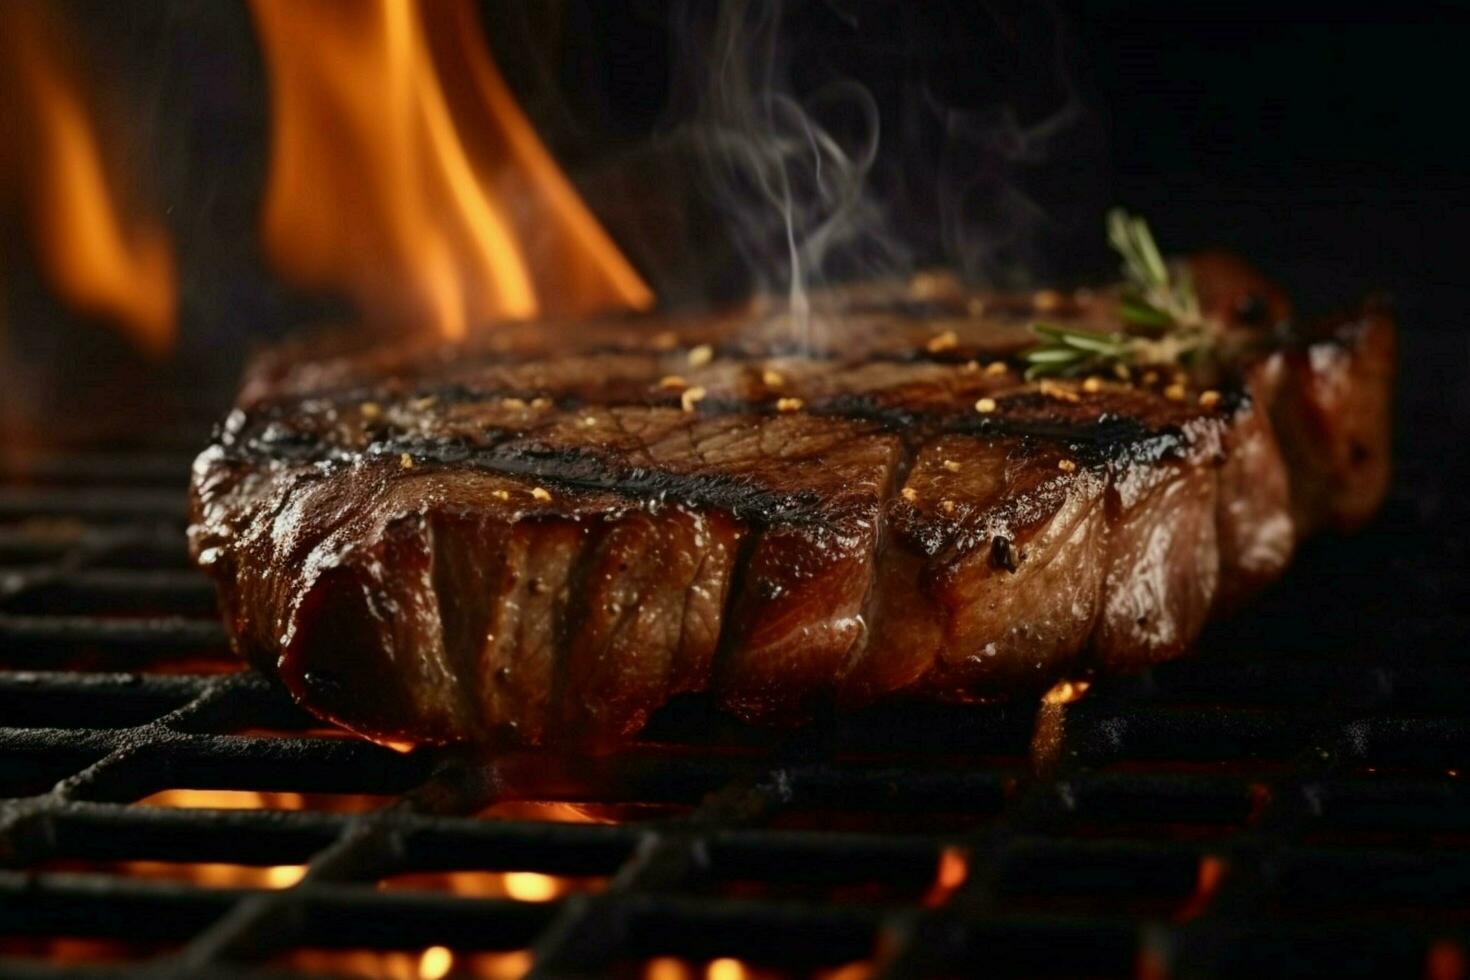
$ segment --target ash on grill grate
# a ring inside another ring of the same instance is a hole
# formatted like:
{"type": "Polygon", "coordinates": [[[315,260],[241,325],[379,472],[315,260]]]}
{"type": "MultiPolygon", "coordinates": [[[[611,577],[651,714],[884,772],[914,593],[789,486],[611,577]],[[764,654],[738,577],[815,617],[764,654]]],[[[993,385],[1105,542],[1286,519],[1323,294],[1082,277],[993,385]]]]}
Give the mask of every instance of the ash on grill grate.
{"type": "Polygon", "coordinates": [[[1207,657],[1096,683],[1073,704],[975,707],[892,706],[781,737],[737,727],[696,700],[673,705],[627,751],[596,761],[395,751],[323,729],[229,656],[206,589],[185,563],[178,508],[187,455],[116,451],[49,458],[0,486],[0,946],[0,972],[58,976],[80,963],[110,963],[121,975],[350,973],[393,976],[625,973],[629,976],[739,978],[816,971],[835,978],[947,974],[1228,976],[1246,972],[1421,973],[1464,963],[1470,880],[1470,724],[1465,617],[1445,604],[1465,577],[1412,498],[1401,495],[1366,537],[1313,545],[1278,590],[1206,639],[1207,657]],[[1398,598],[1383,596],[1382,569],[1399,568],[1398,598]]]}

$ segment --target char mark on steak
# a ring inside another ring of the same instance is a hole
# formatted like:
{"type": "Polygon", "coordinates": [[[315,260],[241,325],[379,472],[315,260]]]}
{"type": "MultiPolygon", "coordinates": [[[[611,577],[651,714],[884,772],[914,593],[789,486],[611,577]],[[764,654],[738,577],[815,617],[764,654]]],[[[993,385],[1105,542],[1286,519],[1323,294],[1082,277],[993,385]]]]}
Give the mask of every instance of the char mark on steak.
{"type": "MultiPolygon", "coordinates": [[[[1373,307],[1291,342],[1269,341],[1265,327],[1232,321],[1253,342],[1208,398],[1173,377],[1026,383],[1013,364],[1027,342],[1025,304],[999,297],[983,316],[940,305],[921,317],[874,308],[851,315],[840,345],[795,352],[773,318],[754,315],[503,326],[451,347],[410,340],[358,353],[322,341],[283,348],[255,365],[236,409],[195,465],[190,536],[196,560],[216,579],[235,645],[316,713],[376,738],[443,742],[601,740],[631,734],[675,694],[706,691],[742,719],[797,722],[823,703],[851,707],[894,696],[961,698],[1038,690],[1071,672],[1139,666],[1183,653],[1210,615],[1233,606],[1280,573],[1300,536],[1323,523],[1346,528],[1367,518],[1386,490],[1392,325],[1373,307]]],[[[1250,295],[1277,320],[1290,314],[1278,292],[1227,259],[1198,260],[1201,300],[1227,318],[1250,295]]],[[[1114,300],[1105,294],[1048,314],[1115,330],[1114,300]]]]}

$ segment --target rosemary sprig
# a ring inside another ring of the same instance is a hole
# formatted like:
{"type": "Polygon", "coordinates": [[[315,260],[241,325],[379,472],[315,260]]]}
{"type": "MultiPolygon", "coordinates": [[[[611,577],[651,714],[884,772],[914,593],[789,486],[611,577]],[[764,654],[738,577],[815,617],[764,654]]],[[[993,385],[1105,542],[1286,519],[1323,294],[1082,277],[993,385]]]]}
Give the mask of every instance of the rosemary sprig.
{"type": "Polygon", "coordinates": [[[1038,345],[1025,353],[1027,379],[1049,376],[1072,376],[1121,370],[1139,364],[1172,364],[1200,355],[1213,344],[1217,330],[1203,317],[1188,269],[1183,266],[1171,268],[1163,257],[1145,220],[1115,208],[1107,216],[1107,241],[1120,254],[1125,282],[1118,309],[1127,331],[1107,335],[1044,323],[1031,324],[1039,339],[1038,345]]]}
{"type": "Polygon", "coordinates": [[[1040,343],[1023,355],[1028,364],[1025,376],[1028,380],[1049,376],[1074,376],[1111,370],[1114,364],[1125,364],[1133,361],[1133,344],[1137,339],[1121,333],[1103,334],[1066,328],[1053,324],[1037,322],[1030,327],[1041,339],[1040,343]]]}

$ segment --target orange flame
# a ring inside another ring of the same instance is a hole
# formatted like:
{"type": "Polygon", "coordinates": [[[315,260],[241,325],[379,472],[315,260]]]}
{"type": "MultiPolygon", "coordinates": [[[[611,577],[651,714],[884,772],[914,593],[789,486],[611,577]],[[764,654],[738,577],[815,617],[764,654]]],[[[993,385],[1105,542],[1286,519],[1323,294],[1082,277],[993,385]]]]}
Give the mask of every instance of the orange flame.
{"type": "Polygon", "coordinates": [[[1090,687],[1090,682],[1086,680],[1064,680],[1056,684],[1043,695],[1043,703],[1049,705],[1058,705],[1069,704],[1081,699],[1090,687]]]}
{"type": "Polygon", "coordinates": [[[965,882],[969,876],[969,855],[966,849],[953,845],[947,845],[941,849],[939,857],[935,880],[924,899],[925,906],[938,907],[946,903],[949,899],[965,882]]]}
{"type": "Polygon", "coordinates": [[[263,223],[265,250],[286,275],[304,287],[344,289],[370,318],[429,319],[446,338],[460,337],[476,321],[650,306],[653,296],[564,177],[518,107],[490,57],[473,6],[461,0],[416,4],[408,0],[318,0],[251,0],[271,79],[273,141],[263,223]]]}
{"type": "Polygon", "coordinates": [[[63,299],[80,310],[115,322],[140,349],[156,357],[168,352],[174,340],[176,301],[174,262],[169,241],[159,226],[123,212],[104,166],[104,156],[93,122],[95,111],[83,98],[75,66],[64,56],[72,42],[40,4],[0,4],[0,57],[14,77],[10,99],[19,128],[5,137],[16,158],[0,165],[0,178],[10,177],[25,199],[43,273],[63,299]]]}

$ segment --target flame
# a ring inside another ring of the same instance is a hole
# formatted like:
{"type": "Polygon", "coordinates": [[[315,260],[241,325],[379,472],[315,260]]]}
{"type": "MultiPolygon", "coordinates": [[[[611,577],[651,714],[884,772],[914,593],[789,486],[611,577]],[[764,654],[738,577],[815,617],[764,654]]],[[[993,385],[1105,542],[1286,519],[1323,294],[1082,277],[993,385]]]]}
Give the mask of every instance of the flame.
{"type": "Polygon", "coordinates": [[[0,5],[0,56],[15,79],[13,89],[20,132],[7,132],[5,143],[16,151],[13,160],[0,161],[0,181],[9,176],[25,199],[42,272],[62,298],[80,311],[112,321],[144,352],[157,357],[168,352],[174,340],[176,308],[175,270],[171,246],[161,226],[123,212],[104,165],[104,156],[93,121],[96,110],[85,101],[76,69],[63,54],[75,45],[41,4],[12,3],[0,5]]]}
{"type": "Polygon", "coordinates": [[[653,296],[569,184],[517,106],[489,54],[472,4],[463,0],[416,4],[408,0],[317,0],[251,0],[271,81],[273,136],[263,219],[263,242],[272,261],[300,286],[345,290],[369,318],[430,320],[444,337],[459,338],[474,321],[650,306],[653,296]]]}
{"type": "Polygon", "coordinates": [[[1057,763],[1063,745],[1068,706],[1080,700],[1090,688],[1090,680],[1065,680],[1057,683],[1042,696],[1037,712],[1030,745],[1030,757],[1033,770],[1038,773],[1049,773],[1057,763]]]}
{"type": "Polygon", "coordinates": [[[1201,855],[1198,869],[1196,886],[1193,893],[1176,914],[1177,921],[1185,922],[1198,917],[1206,911],[1218,892],[1228,872],[1228,865],[1224,859],[1216,855],[1201,855]]]}
{"type": "Polygon", "coordinates": [[[493,804],[481,811],[477,816],[494,819],[530,821],[550,823],[616,824],[623,821],[613,812],[615,808],[601,805],[527,800],[505,800],[493,804]]]}
{"type": "Polygon", "coordinates": [[[941,848],[937,867],[935,881],[924,898],[924,905],[931,907],[942,906],[967,880],[969,873],[969,855],[966,849],[951,844],[941,848]]]}
{"type": "Polygon", "coordinates": [[[315,794],[307,795],[291,792],[271,792],[213,789],[168,789],[156,792],[138,801],[136,805],[188,809],[233,809],[310,810],[340,813],[363,812],[379,808],[387,801],[387,797],[364,794],[315,794]]]}
{"type": "Polygon", "coordinates": [[[1069,704],[1081,699],[1090,687],[1090,682],[1086,680],[1078,680],[1074,681],[1061,681],[1048,690],[1043,697],[1043,703],[1051,705],[1064,704],[1069,704]]]}
{"type": "Polygon", "coordinates": [[[304,808],[304,800],[300,793],[268,793],[253,791],[222,790],[168,789],[152,794],[138,801],[138,805],[190,809],[275,809],[298,810],[304,808]]]}

